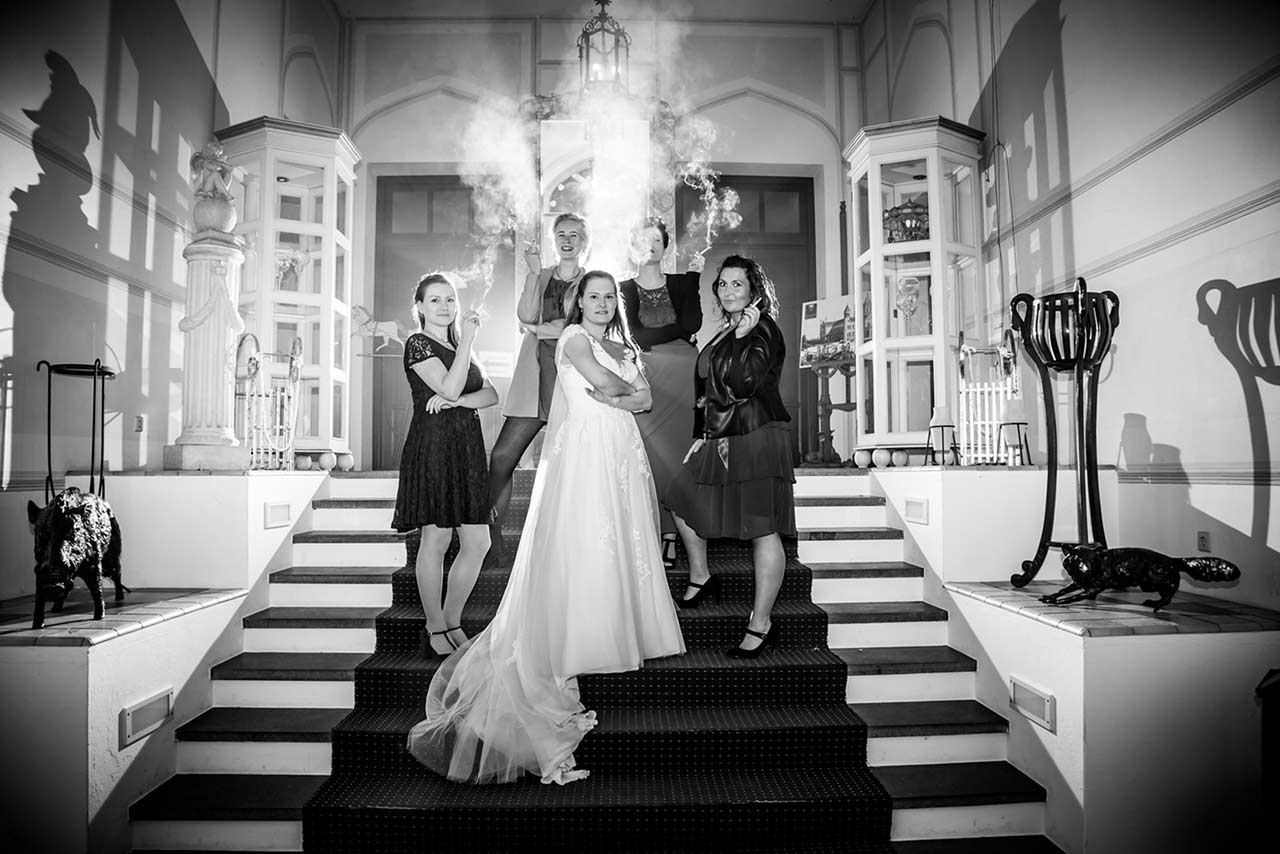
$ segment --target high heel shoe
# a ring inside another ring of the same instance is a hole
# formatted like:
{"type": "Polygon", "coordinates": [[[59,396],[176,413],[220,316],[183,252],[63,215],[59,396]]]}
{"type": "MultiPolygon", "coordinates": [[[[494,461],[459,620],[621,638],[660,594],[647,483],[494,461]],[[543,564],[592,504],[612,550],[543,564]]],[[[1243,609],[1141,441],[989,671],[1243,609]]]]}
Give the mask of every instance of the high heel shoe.
{"type": "Polygon", "coordinates": [[[446,641],[452,649],[457,649],[447,635],[448,629],[436,632],[428,631],[425,627],[421,630],[420,637],[420,652],[423,657],[429,660],[446,658],[450,653],[438,651],[431,646],[431,638],[437,636],[444,636],[446,641]]]}
{"type": "Polygon", "coordinates": [[[669,569],[674,567],[676,563],[676,541],[673,536],[672,538],[662,538],[662,548],[661,557],[665,567],[669,569]]]}
{"type": "MultiPolygon", "coordinates": [[[[446,639],[455,651],[463,645],[455,642],[451,636],[452,632],[462,632],[462,628],[460,624],[459,626],[444,629],[444,632],[446,639]]],[[[467,639],[464,633],[464,638],[463,643],[465,643],[467,639]]]]}
{"type": "Polygon", "coordinates": [[[714,595],[718,605],[720,601],[720,575],[712,574],[703,583],[688,582],[688,586],[695,589],[696,593],[690,598],[680,598],[675,601],[680,608],[693,608],[698,606],[704,598],[714,595]]]}
{"type": "Polygon", "coordinates": [[[748,649],[738,646],[727,650],[727,656],[743,659],[754,659],[761,655],[766,648],[774,645],[778,642],[779,631],[776,624],[771,624],[767,632],[763,633],[747,628],[744,633],[760,639],[761,643],[753,649],[748,649]]]}

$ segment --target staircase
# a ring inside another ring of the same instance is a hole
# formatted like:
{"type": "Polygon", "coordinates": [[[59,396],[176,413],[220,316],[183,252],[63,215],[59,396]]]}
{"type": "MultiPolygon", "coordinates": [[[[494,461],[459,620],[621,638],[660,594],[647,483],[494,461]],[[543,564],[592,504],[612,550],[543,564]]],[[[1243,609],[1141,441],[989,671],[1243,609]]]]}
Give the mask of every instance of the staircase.
{"type": "MultiPolygon", "coordinates": [[[[388,530],[396,484],[393,474],[349,473],[330,477],[327,497],[313,502],[313,531],[294,533],[294,566],[271,574],[269,608],[244,618],[244,653],[214,667],[213,708],[177,730],[177,775],[132,806],[135,850],[302,850],[307,851],[510,850],[554,842],[592,849],[677,850],[1057,851],[1042,835],[1044,791],[1004,761],[1005,719],[972,700],[975,661],[946,646],[946,612],[921,602],[922,569],[902,562],[902,532],[885,526],[884,500],[865,493],[870,479],[857,471],[802,471],[796,486],[800,541],[789,545],[786,577],[776,612],[784,645],[754,662],[733,661],[720,652],[741,637],[751,594],[750,550],[736,543],[712,544],[713,570],[723,574],[725,601],[680,614],[690,655],[653,663],[640,672],[583,678],[583,702],[601,712],[601,723],[582,744],[577,759],[594,777],[564,788],[528,782],[479,789],[443,783],[422,769],[403,751],[406,731],[421,717],[423,697],[435,665],[416,654],[422,616],[402,537],[388,530]]],[[[506,570],[484,571],[462,621],[471,635],[488,621],[505,585],[506,570]]],[[[508,523],[508,546],[513,554],[533,473],[521,470],[508,523]]],[[[673,590],[683,590],[684,566],[669,575],[673,590]]]]}

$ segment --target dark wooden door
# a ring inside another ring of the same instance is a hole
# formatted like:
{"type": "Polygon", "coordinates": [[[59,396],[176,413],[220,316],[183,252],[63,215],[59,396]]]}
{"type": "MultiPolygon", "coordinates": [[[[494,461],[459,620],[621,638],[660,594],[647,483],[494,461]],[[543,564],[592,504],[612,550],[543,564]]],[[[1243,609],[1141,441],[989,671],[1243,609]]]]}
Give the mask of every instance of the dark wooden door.
{"type": "MultiPolygon", "coordinates": [[[[378,321],[394,320],[407,330],[415,329],[412,304],[416,283],[423,274],[437,270],[463,270],[475,261],[480,251],[473,240],[475,213],[470,190],[457,176],[381,176],[377,182],[373,315],[378,321]]],[[[396,470],[412,412],[411,397],[403,369],[401,345],[380,348],[374,355],[372,404],[373,468],[381,470],[396,470]]],[[[513,252],[508,246],[498,251],[493,273],[494,286],[484,300],[488,317],[474,345],[477,354],[511,351],[514,325],[514,302],[510,283],[513,276],[513,252]]],[[[459,294],[463,305],[469,305],[467,293],[459,294]]]]}
{"type": "MultiPolygon", "coordinates": [[[[749,257],[760,263],[776,288],[780,306],[778,321],[787,346],[787,361],[780,388],[782,399],[791,416],[797,463],[816,445],[816,383],[810,371],[800,371],[798,365],[802,303],[816,298],[813,181],[809,178],[723,175],[719,186],[737,191],[742,222],[737,229],[720,231],[707,252],[702,287],[705,320],[700,343],[705,343],[714,320],[712,289],[715,273],[723,259],[733,254],[749,257]]],[[[676,200],[677,231],[682,266],[689,253],[706,245],[703,232],[689,233],[689,221],[704,208],[698,192],[682,184],[676,200]]]]}

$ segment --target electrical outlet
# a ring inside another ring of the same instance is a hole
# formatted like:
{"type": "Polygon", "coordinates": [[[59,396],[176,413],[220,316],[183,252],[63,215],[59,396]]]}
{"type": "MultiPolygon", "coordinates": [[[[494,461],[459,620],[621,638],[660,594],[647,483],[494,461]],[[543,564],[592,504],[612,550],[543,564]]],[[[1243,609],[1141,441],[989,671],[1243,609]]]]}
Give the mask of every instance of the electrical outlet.
{"type": "Polygon", "coordinates": [[[1210,535],[1208,531],[1197,531],[1197,547],[1198,551],[1206,553],[1211,552],[1210,539],[1210,535]]]}
{"type": "Polygon", "coordinates": [[[145,416],[140,414],[135,416],[135,421],[134,432],[139,433],[144,432],[145,422],[145,416]]]}

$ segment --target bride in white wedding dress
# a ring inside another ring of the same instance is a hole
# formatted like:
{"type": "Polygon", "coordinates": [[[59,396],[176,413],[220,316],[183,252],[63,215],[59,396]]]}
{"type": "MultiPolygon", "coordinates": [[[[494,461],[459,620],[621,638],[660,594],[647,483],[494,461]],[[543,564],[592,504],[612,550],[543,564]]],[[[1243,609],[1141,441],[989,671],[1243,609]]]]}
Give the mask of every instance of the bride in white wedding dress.
{"type": "Polygon", "coordinates": [[[587,272],[555,352],[558,375],[546,436],[528,513],[506,590],[490,625],[443,661],[427,690],[426,717],[409,732],[408,749],[423,764],[448,779],[469,783],[509,783],[527,772],[538,774],[544,783],[569,783],[590,773],[575,767],[574,750],[597,718],[580,703],[577,678],[581,674],[635,670],[647,659],[683,653],[685,648],[660,553],[655,486],[632,412],[646,409],[651,397],[618,305],[617,284],[607,272],[587,272]]]}

